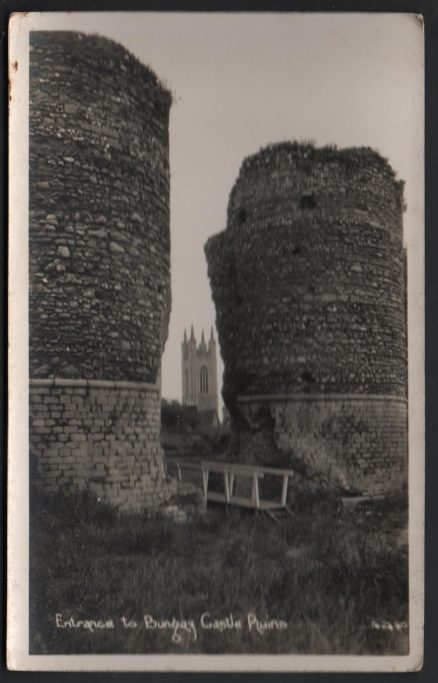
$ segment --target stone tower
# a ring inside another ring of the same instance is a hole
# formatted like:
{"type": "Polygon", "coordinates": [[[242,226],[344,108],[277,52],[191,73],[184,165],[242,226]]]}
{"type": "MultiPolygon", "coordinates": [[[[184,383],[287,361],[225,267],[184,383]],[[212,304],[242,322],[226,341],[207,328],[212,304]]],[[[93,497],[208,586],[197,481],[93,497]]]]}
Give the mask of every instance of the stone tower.
{"type": "Polygon", "coordinates": [[[119,45],[108,39],[72,32],[38,31],[30,33],[29,190],[30,457],[32,469],[48,490],[88,488],[97,496],[123,509],[141,509],[165,501],[167,491],[160,439],[160,361],[167,334],[170,309],[169,151],[168,127],[171,96],[152,71],[119,45]]]}
{"type": "Polygon", "coordinates": [[[190,337],[187,341],[187,335],[185,330],[182,345],[182,404],[188,406],[196,406],[199,411],[218,411],[217,371],[216,348],[216,342],[212,328],[208,344],[206,343],[203,330],[201,340],[198,347],[192,324],[190,337]]]}
{"type": "Polygon", "coordinates": [[[403,186],[385,159],[370,148],[343,149],[321,148],[291,142],[272,145],[245,159],[229,198],[227,228],[207,241],[206,252],[220,344],[225,366],[223,397],[232,416],[238,442],[238,458],[285,465],[297,462],[351,488],[374,492],[397,488],[406,481],[407,439],[406,324],[404,298],[404,257],[402,236],[403,186]]]}

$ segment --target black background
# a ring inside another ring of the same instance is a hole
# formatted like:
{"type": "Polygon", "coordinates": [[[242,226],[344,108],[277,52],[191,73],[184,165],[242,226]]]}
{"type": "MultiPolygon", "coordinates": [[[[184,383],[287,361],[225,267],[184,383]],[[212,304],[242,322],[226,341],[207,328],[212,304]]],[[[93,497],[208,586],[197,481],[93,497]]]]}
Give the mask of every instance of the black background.
{"type": "Polygon", "coordinates": [[[95,683],[138,681],[171,683],[208,680],[215,681],[227,680],[234,683],[245,681],[286,683],[286,681],[328,683],[399,681],[421,683],[438,681],[438,557],[436,540],[438,536],[438,445],[437,441],[438,425],[437,373],[438,358],[438,179],[438,0],[291,0],[287,1],[245,0],[214,1],[210,0],[101,0],[94,2],[82,0],[0,0],[0,214],[3,220],[0,235],[1,316],[0,321],[0,370],[3,381],[1,394],[0,431],[2,435],[2,465],[0,472],[2,499],[0,515],[3,531],[1,592],[3,615],[0,625],[2,656],[0,668],[0,681],[60,681],[71,682],[85,680],[95,683]],[[425,541],[425,649],[424,666],[421,672],[398,674],[346,674],[334,673],[323,674],[187,673],[60,673],[14,672],[6,670],[5,622],[6,618],[6,462],[7,444],[5,432],[7,423],[7,131],[7,36],[9,16],[14,12],[41,11],[111,11],[236,11],[377,12],[411,12],[423,15],[425,23],[426,77],[425,165],[426,177],[425,229],[426,305],[426,518],[425,541]]]}

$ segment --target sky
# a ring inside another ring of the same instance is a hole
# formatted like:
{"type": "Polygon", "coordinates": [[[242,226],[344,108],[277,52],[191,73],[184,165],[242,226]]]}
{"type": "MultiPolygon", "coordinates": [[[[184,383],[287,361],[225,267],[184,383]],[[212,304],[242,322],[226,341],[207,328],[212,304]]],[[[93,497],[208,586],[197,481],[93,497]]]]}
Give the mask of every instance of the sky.
{"type": "MultiPolygon", "coordinates": [[[[404,231],[409,257],[408,281],[412,283],[410,301],[421,295],[418,274],[422,272],[423,188],[423,57],[422,24],[416,16],[406,14],[262,13],[202,14],[154,13],[109,13],[35,14],[33,29],[67,29],[99,34],[116,40],[152,69],[174,94],[170,117],[171,235],[172,308],[168,338],[162,360],[162,393],[165,398],[181,399],[181,340],[193,323],[198,340],[203,328],[208,335],[215,318],[203,248],[209,236],[225,229],[228,196],[244,158],[266,144],[286,140],[313,140],[317,146],[335,143],[338,147],[371,146],[387,158],[400,179],[404,179],[407,210],[404,216],[404,231]]],[[[219,387],[224,366],[218,358],[219,387]]]]}

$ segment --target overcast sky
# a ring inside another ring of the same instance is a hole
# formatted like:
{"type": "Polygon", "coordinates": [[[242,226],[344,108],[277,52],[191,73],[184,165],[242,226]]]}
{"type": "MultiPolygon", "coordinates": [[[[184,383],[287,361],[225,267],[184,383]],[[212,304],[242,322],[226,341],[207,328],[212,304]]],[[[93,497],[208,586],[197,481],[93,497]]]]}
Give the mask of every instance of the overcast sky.
{"type": "MultiPolygon", "coordinates": [[[[170,118],[172,309],[169,336],[163,357],[162,388],[164,397],[181,399],[180,346],[184,330],[193,323],[198,339],[202,328],[208,333],[215,319],[203,249],[207,237],[225,228],[228,197],[243,158],[268,143],[285,140],[313,140],[318,145],[333,143],[341,147],[369,145],[386,157],[406,185],[405,241],[410,248],[409,274],[416,272],[423,260],[418,235],[423,229],[423,62],[422,27],[416,16],[396,14],[234,14],[78,13],[38,15],[33,28],[68,29],[100,34],[120,42],[146,64],[168,85],[175,97],[170,118]]],[[[224,366],[219,358],[219,374],[224,366]]]]}

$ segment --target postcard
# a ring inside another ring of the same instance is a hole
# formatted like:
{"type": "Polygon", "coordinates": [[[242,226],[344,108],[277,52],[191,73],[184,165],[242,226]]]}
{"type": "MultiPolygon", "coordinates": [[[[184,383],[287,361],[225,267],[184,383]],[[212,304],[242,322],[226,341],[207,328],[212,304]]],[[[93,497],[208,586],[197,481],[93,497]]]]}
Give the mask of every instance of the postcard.
{"type": "Polygon", "coordinates": [[[46,671],[413,671],[421,668],[423,652],[424,421],[424,74],[422,17],[406,13],[232,13],[76,12],[15,14],[9,23],[10,131],[8,559],[7,656],[10,669],[46,671]]]}

